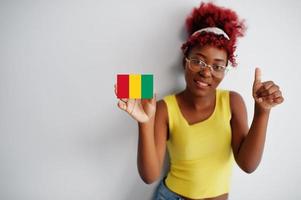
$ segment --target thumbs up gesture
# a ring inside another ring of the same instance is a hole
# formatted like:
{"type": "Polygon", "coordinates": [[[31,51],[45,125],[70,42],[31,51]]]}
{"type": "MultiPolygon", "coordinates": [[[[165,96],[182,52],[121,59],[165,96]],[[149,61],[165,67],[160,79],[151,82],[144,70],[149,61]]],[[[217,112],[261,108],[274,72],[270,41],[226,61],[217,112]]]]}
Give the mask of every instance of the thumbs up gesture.
{"type": "Polygon", "coordinates": [[[259,107],[260,108],[264,110],[269,110],[273,107],[277,105],[283,103],[284,99],[280,90],[279,86],[272,81],[261,82],[261,70],[258,68],[255,69],[255,77],[253,85],[253,97],[255,101],[255,102],[259,107]]]}

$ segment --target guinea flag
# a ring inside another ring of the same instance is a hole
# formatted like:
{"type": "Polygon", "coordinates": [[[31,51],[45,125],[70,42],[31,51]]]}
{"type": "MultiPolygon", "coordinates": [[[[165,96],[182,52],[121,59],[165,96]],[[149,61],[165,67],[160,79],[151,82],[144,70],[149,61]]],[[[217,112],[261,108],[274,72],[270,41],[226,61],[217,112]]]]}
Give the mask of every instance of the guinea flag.
{"type": "Polygon", "coordinates": [[[146,99],[153,98],[153,75],[151,74],[117,74],[117,97],[120,98],[141,99],[146,99]]]}

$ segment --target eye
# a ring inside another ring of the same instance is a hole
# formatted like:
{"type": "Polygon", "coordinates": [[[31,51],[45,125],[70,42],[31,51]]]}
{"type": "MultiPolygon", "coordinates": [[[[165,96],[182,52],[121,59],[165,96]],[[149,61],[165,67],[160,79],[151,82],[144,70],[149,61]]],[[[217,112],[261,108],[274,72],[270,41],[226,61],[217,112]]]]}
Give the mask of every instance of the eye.
{"type": "Polygon", "coordinates": [[[218,71],[224,71],[225,67],[221,65],[214,65],[212,66],[213,70],[218,71]]]}
{"type": "Polygon", "coordinates": [[[198,65],[199,64],[199,60],[195,59],[190,59],[191,64],[196,65],[198,65]]]}
{"type": "Polygon", "coordinates": [[[202,68],[206,67],[207,65],[204,61],[197,59],[190,59],[190,61],[191,65],[198,66],[202,68]]]}

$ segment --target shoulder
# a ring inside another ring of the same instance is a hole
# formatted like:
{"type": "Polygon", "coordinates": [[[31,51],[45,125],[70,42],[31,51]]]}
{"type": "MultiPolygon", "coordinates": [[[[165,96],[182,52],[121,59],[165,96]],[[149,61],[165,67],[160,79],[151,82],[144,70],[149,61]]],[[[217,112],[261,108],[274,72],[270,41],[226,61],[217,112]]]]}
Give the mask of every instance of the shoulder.
{"type": "Polygon", "coordinates": [[[164,119],[165,122],[168,121],[168,116],[167,105],[164,99],[166,98],[162,99],[158,101],[157,100],[156,107],[156,117],[162,119],[164,119]]]}
{"type": "Polygon", "coordinates": [[[171,94],[164,96],[162,99],[157,102],[157,108],[161,109],[167,112],[169,107],[171,107],[173,105],[175,97],[175,94],[171,94]]]}
{"type": "Polygon", "coordinates": [[[165,136],[167,140],[169,137],[168,129],[169,127],[169,121],[167,107],[166,103],[163,99],[158,101],[157,100],[156,106],[155,123],[155,134],[161,133],[163,134],[158,134],[164,136],[165,136]]]}
{"type": "Polygon", "coordinates": [[[162,121],[168,123],[169,121],[169,113],[172,112],[174,105],[175,95],[177,94],[170,94],[165,96],[161,99],[162,100],[157,101],[156,110],[156,117],[160,119],[162,121]]]}
{"type": "Polygon", "coordinates": [[[236,102],[243,101],[243,98],[242,97],[238,92],[234,91],[229,91],[230,101],[233,102],[231,101],[236,102]]]}
{"type": "Polygon", "coordinates": [[[228,101],[232,104],[230,105],[235,104],[239,102],[244,100],[243,99],[242,97],[238,92],[230,90],[222,89],[217,89],[218,92],[220,97],[228,100],[228,101]]]}
{"type": "Polygon", "coordinates": [[[244,101],[242,97],[238,92],[234,91],[229,91],[230,104],[232,113],[236,113],[241,111],[242,108],[243,110],[245,106],[244,101]]]}

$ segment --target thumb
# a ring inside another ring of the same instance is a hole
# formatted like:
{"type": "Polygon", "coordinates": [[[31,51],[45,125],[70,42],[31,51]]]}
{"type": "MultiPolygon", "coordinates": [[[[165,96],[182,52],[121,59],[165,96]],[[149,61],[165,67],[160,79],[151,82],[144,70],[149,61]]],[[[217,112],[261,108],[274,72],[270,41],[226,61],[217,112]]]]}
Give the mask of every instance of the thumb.
{"type": "Polygon", "coordinates": [[[151,98],[151,103],[155,104],[156,103],[157,95],[155,92],[152,99],[151,98]]]}
{"type": "Polygon", "coordinates": [[[255,70],[254,84],[261,83],[261,72],[260,68],[257,67],[255,70]]]}
{"type": "Polygon", "coordinates": [[[260,68],[257,67],[255,70],[255,74],[253,86],[253,94],[255,101],[262,102],[262,98],[256,96],[258,95],[256,93],[259,88],[260,88],[261,84],[261,72],[260,68]]]}
{"type": "Polygon", "coordinates": [[[152,104],[156,103],[157,94],[155,93],[154,93],[152,98],[148,99],[147,100],[148,103],[152,104]]]}

